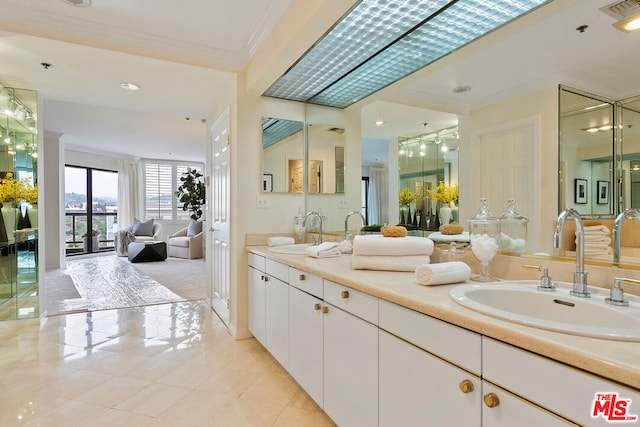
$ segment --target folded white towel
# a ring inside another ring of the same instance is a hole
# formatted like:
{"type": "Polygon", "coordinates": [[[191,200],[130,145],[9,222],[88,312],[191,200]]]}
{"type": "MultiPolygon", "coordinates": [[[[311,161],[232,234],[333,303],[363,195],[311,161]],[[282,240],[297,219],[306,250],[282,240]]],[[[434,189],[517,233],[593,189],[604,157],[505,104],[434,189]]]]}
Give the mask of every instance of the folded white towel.
{"type": "Polygon", "coordinates": [[[269,237],[268,240],[268,246],[272,247],[274,246],[291,245],[295,244],[295,241],[293,237],[269,237]]]}
{"type": "Polygon", "coordinates": [[[416,267],[421,264],[428,264],[430,261],[430,257],[426,255],[396,256],[367,256],[355,254],[351,256],[352,269],[361,270],[393,271],[410,272],[415,271],[416,267]]]}
{"type": "Polygon", "coordinates": [[[609,244],[603,243],[591,243],[585,242],[584,245],[584,249],[585,251],[592,250],[609,250],[610,248],[609,244]]]}
{"type": "Polygon", "coordinates": [[[584,252],[584,256],[587,257],[599,256],[606,255],[610,255],[611,253],[611,248],[610,248],[606,250],[585,250],[584,252]]]}
{"type": "Polygon", "coordinates": [[[584,232],[587,233],[596,232],[600,232],[608,234],[610,234],[610,230],[607,226],[603,225],[597,225],[593,226],[585,226],[584,228],[584,232]]]}
{"type": "Polygon", "coordinates": [[[358,235],[354,237],[353,246],[353,254],[359,255],[384,256],[432,255],[434,246],[433,241],[428,238],[411,236],[391,238],[380,235],[358,235]]]}
{"type": "Polygon", "coordinates": [[[585,244],[589,243],[593,243],[610,244],[612,240],[611,237],[607,236],[603,234],[598,236],[592,235],[586,235],[584,236],[584,240],[585,244]]]}
{"type": "Polygon", "coordinates": [[[415,270],[417,282],[422,285],[437,285],[463,282],[469,280],[471,275],[471,269],[466,263],[458,261],[451,261],[453,262],[448,262],[433,264],[424,264],[417,266],[415,270]]]}
{"type": "Polygon", "coordinates": [[[335,242],[324,242],[318,245],[308,247],[305,251],[305,255],[316,258],[321,258],[336,257],[341,255],[340,247],[339,243],[335,242]]]}

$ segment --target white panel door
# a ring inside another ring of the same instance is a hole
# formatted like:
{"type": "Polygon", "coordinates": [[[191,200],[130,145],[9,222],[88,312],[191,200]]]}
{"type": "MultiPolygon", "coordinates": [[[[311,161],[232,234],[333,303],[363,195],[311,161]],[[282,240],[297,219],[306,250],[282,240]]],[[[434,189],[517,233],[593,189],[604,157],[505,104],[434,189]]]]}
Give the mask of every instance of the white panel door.
{"type": "Polygon", "coordinates": [[[230,218],[230,138],[229,131],[230,121],[228,108],[215,122],[211,127],[212,161],[211,174],[211,216],[210,229],[212,233],[211,246],[211,269],[212,293],[211,301],[212,307],[228,327],[229,323],[229,271],[230,255],[229,240],[230,218]]]}

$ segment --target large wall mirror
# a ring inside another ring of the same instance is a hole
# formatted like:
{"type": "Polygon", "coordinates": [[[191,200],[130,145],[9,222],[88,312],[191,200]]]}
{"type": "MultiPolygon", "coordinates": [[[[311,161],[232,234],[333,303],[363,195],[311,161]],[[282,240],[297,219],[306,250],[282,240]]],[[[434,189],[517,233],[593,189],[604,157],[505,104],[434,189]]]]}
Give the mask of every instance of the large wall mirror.
{"type": "Polygon", "coordinates": [[[292,193],[302,193],[304,189],[304,161],[305,151],[304,124],[300,121],[269,117],[262,117],[262,179],[261,192],[292,193]]]}
{"type": "Polygon", "coordinates": [[[38,317],[39,313],[38,281],[37,232],[37,97],[35,91],[0,87],[0,138],[2,142],[0,146],[0,196],[2,204],[0,219],[0,320],[9,320],[38,317]]]}
{"type": "MultiPolygon", "coordinates": [[[[640,96],[624,100],[612,100],[560,85],[559,160],[559,210],[569,207],[575,209],[592,224],[608,227],[608,236],[613,228],[614,217],[625,208],[640,207],[640,96]]],[[[627,220],[622,224],[621,243],[622,261],[628,263],[640,263],[640,225],[635,220],[627,220]]],[[[607,262],[612,262],[612,249],[609,243],[598,250],[587,250],[584,257],[607,262]]],[[[575,243],[570,238],[564,249],[570,251],[575,250],[575,243]]],[[[571,226],[568,233],[574,232],[571,226]]]]}

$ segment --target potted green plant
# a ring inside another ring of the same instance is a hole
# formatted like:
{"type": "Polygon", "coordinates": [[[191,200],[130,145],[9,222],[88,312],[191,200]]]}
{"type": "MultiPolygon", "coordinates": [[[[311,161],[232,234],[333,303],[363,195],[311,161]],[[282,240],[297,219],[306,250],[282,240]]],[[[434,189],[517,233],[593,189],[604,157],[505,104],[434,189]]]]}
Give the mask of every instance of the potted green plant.
{"type": "Polygon", "coordinates": [[[197,220],[201,218],[203,212],[202,207],[205,203],[205,186],[202,173],[194,169],[188,168],[186,173],[185,171],[180,178],[181,184],[175,193],[182,205],[183,210],[191,212],[190,219],[197,220]]]}
{"type": "Polygon", "coordinates": [[[98,252],[99,250],[99,240],[98,235],[99,237],[100,232],[96,230],[91,230],[91,232],[85,232],[82,236],[83,240],[84,252],[87,253],[89,252],[88,241],[90,235],[92,238],[92,252],[98,252]]]}

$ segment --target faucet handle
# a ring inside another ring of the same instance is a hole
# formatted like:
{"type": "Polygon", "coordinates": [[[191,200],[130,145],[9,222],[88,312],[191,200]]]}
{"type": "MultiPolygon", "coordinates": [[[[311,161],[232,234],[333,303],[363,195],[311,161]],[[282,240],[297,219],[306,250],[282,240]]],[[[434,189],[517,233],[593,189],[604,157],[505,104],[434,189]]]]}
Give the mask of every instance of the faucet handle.
{"type": "Polygon", "coordinates": [[[543,291],[555,291],[556,288],[548,274],[548,268],[546,267],[534,265],[522,265],[522,269],[523,268],[541,271],[542,275],[540,279],[540,285],[537,286],[537,289],[543,291]]]}
{"type": "Polygon", "coordinates": [[[609,298],[605,298],[605,302],[612,305],[619,306],[629,306],[629,301],[624,299],[624,292],[621,286],[622,282],[631,284],[640,285],[640,280],[625,278],[615,278],[613,287],[611,289],[609,298]]]}

